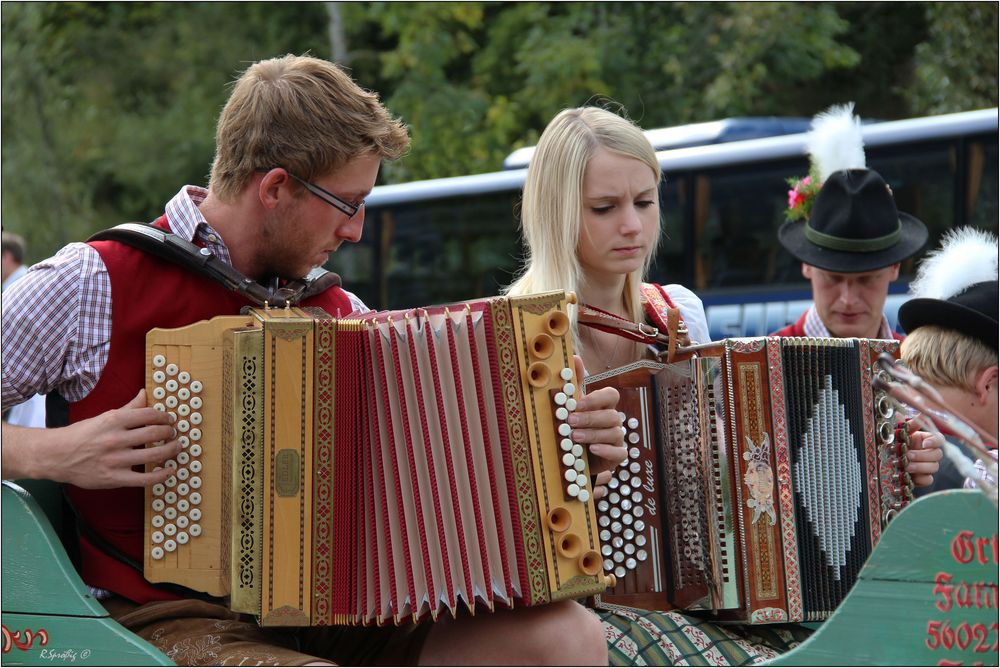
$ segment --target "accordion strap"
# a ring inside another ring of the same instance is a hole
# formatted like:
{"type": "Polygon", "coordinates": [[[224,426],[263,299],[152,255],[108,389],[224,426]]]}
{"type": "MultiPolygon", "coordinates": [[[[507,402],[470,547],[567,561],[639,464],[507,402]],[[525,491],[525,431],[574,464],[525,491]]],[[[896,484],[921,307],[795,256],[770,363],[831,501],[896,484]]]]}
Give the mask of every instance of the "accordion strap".
{"type": "Polygon", "coordinates": [[[579,324],[603,331],[616,334],[635,341],[666,348],[666,362],[673,362],[677,356],[690,342],[686,326],[681,318],[679,309],[670,308],[667,313],[667,331],[663,332],[658,328],[642,322],[634,322],[598,308],[585,304],[580,304],[577,309],[577,320],[579,324]]]}
{"type": "Polygon", "coordinates": [[[174,234],[149,224],[137,223],[126,223],[95,233],[87,242],[111,240],[120,242],[150,254],[179,265],[222,284],[260,306],[294,304],[342,283],[338,274],[316,267],[305,278],[293,280],[279,286],[276,278],[269,290],[243,274],[227,263],[219,259],[210,249],[201,247],[174,234]]]}

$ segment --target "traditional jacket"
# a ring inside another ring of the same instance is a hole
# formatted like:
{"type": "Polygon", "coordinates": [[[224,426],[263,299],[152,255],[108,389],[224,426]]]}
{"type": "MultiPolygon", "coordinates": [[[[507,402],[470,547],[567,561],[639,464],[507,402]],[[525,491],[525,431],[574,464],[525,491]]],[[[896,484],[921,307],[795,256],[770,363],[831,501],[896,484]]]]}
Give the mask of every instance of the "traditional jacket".
{"type": "MultiPolygon", "coordinates": [[[[91,242],[108,269],[112,298],[112,327],[108,359],[97,385],[83,400],[70,404],[69,422],[77,422],[123,406],[130,401],[144,384],[146,332],[154,328],[177,328],[220,315],[238,314],[242,307],[251,304],[246,298],[207,278],[190,272],[179,266],[115,241],[91,242]]],[[[144,491],[140,487],[99,490],[86,490],[67,484],[67,492],[82,524],[127,557],[142,564],[144,491]]],[[[92,586],[109,590],[139,603],[179,597],[148,583],[137,570],[99,549],[83,532],[80,541],[80,572],[84,581],[92,586]]],[[[302,302],[302,306],[318,306],[333,314],[346,314],[352,310],[349,298],[344,290],[337,286],[302,302]]],[[[164,215],[155,224],[161,228],[170,229],[164,215]]]]}

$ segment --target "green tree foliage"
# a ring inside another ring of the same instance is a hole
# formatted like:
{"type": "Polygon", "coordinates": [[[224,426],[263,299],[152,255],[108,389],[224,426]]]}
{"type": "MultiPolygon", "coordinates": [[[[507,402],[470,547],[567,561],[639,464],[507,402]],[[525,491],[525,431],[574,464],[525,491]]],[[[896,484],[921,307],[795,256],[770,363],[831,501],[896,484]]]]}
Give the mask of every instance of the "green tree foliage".
{"type": "Polygon", "coordinates": [[[394,113],[408,121],[413,139],[411,155],[383,170],[384,183],[497,170],[511,149],[535,143],[548,120],[561,108],[589,103],[621,105],[634,120],[648,128],[741,115],[809,116],[832,103],[853,100],[865,117],[896,118],[997,105],[997,3],[700,3],[465,2],[443,3],[196,3],[6,3],[2,3],[2,211],[5,227],[26,235],[33,260],[45,256],[61,245],[123,220],[150,220],[182,183],[205,183],[212,158],[215,119],[234,76],[253,60],[291,52],[330,57],[332,34],[350,72],[362,86],[378,91],[394,113]],[[337,30],[330,30],[335,9],[337,30]]]}

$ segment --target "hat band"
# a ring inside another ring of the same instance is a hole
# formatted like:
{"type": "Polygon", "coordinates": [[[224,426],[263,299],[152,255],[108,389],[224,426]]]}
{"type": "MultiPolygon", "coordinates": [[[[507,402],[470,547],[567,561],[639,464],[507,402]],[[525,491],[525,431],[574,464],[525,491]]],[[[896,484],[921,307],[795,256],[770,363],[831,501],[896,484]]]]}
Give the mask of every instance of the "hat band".
{"type": "Polygon", "coordinates": [[[816,230],[806,223],[805,228],[805,235],[806,239],[818,246],[832,250],[854,252],[871,252],[883,250],[892,246],[898,242],[902,233],[902,224],[897,221],[897,229],[892,233],[879,237],[867,239],[858,239],[839,237],[826,234],[816,230]]]}

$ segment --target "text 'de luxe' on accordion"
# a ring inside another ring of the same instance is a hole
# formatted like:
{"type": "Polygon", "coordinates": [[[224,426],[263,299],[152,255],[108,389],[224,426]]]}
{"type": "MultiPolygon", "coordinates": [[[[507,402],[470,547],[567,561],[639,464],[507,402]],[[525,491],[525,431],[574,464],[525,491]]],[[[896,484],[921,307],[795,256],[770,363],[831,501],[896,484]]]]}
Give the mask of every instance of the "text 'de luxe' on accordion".
{"type": "Polygon", "coordinates": [[[587,378],[587,390],[611,385],[619,390],[629,456],[616,472],[607,497],[596,504],[604,569],[618,578],[613,587],[599,597],[602,602],[654,609],[707,610],[717,619],[753,623],[823,620],[842,602],[889,519],[912,498],[912,484],[905,472],[905,426],[896,419],[892,402],[872,387],[876,358],[884,351],[898,358],[898,343],[881,339],[739,338],[698,346],[694,358],[668,364],[644,361],[587,378]]]}
{"type": "Polygon", "coordinates": [[[609,582],[603,571],[589,468],[582,447],[571,442],[566,419],[579,393],[566,303],[576,298],[560,292],[513,298],[486,299],[450,306],[334,317],[318,309],[248,309],[244,315],[219,317],[177,329],[148,332],[146,390],[157,408],[175,413],[183,449],[167,466],[177,469],[169,481],[146,490],[144,575],[152,582],[171,582],[228,599],[232,610],[256,614],[263,625],[392,624],[458,610],[459,606],[533,605],[599,593],[609,582]]]}

